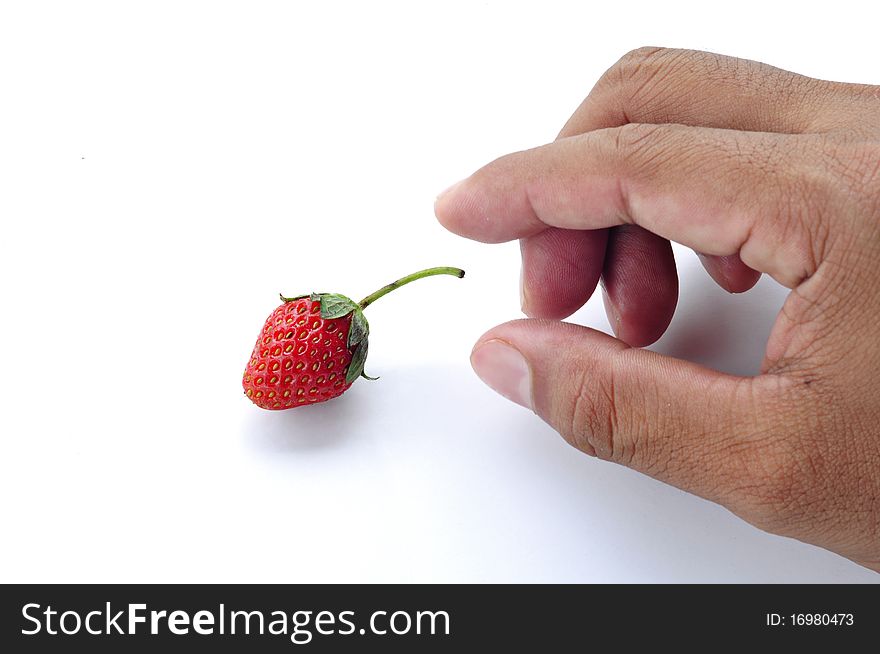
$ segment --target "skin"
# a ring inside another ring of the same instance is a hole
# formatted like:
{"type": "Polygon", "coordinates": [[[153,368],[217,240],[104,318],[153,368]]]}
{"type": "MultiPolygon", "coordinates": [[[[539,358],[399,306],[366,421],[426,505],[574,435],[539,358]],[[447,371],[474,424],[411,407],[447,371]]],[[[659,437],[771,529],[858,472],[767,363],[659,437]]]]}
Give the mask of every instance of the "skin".
{"type": "Polygon", "coordinates": [[[446,229],[487,244],[519,239],[523,257],[523,309],[530,318],[494,327],[477,341],[471,360],[480,377],[503,395],[535,411],[570,443],[585,453],[627,466],[723,505],[759,528],[821,546],[880,572],[880,87],[816,80],[755,62],[696,51],[643,48],[627,54],[604,74],[553,143],[498,158],[439,196],[434,210],[446,229]],[[740,378],[642,349],[662,335],[674,312],[679,287],[669,240],[695,249],[713,280],[730,292],[747,292],[764,273],[791,289],[768,340],[760,375],[740,378]],[[601,280],[614,337],[582,326],[560,322],[587,301],[601,280]]]}

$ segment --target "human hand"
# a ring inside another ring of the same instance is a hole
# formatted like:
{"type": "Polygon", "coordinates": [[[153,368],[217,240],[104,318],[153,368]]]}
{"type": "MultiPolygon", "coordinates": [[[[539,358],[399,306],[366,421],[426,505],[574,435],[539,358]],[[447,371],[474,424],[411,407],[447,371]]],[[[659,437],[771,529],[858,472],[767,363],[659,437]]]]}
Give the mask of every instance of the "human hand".
{"type": "Polygon", "coordinates": [[[535,411],[574,446],[594,456],[620,463],[723,505],[760,528],[822,546],[880,572],[880,86],[835,83],[808,78],[754,62],[693,51],[642,48],[626,55],[602,77],[553,143],[499,158],[439,196],[434,210],[441,223],[456,234],[489,243],[520,239],[523,257],[523,309],[531,318],[497,326],[478,339],[471,362],[480,377],[503,396],[535,411]],[[733,376],[635,347],[651,343],[665,331],[675,307],[678,285],[669,239],[696,249],[712,279],[731,292],[746,291],[765,272],[791,290],[769,337],[760,375],[751,378],[733,376]],[[589,328],[555,321],[576,311],[594,291],[600,277],[615,338],[589,328]]]}

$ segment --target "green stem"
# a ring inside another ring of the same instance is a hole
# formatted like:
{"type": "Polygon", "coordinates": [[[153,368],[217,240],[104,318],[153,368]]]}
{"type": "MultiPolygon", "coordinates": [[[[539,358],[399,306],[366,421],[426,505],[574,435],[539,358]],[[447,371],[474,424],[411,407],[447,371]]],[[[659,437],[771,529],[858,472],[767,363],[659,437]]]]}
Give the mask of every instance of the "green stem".
{"type": "Polygon", "coordinates": [[[364,309],[378,299],[390,292],[413,281],[426,277],[443,274],[455,276],[459,278],[464,277],[465,273],[463,270],[453,267],[436,267],[416,272],[401,278],[383,287],[369,295],[359,302],[360,309],[364,309]]]}

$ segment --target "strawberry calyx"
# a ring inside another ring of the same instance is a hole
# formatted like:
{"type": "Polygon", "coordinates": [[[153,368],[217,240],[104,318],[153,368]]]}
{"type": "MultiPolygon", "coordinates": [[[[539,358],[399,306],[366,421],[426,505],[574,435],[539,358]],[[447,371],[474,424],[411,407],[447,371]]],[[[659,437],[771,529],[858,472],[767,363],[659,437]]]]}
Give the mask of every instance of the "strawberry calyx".
{"type": "Polygon", "coordinates": [[[353,353],[346,375],[346,383],[351,383],[360,376],[373,381],[379,377],[370,377],[364,371],[368,350],[369,323],[364,315],[363,310],[375,301],[394,290],[415,280],[430,276],[444,274],[462,278],[466,274],[462,269],[451,267],[437,267],[420,271],[399,279],[383,287],[366,297],[358,303],[343,295],[334,293],[313,293],[290,297],[279,294],[282,302],[289,302],[308,297],[314,302],[320,302],[320,314],[323,319],[336,319],[352,314],[346,347],[353,353]]]}
{"type": "Polygon", "coordinates": [[[370,380],[379,379],[368,376],[364,371],[364,367],[368,351],[369,324],[360,305],[344,295],[332,293],[312,293],[309,298],[314,302],[320,302],[320,314],[322,318],[327,319],[341,318],[350,314],[352,315],[347,341],[347,348],[354,353],[346,375],[346,383],[351,383],[360,376],[370,380]]]}

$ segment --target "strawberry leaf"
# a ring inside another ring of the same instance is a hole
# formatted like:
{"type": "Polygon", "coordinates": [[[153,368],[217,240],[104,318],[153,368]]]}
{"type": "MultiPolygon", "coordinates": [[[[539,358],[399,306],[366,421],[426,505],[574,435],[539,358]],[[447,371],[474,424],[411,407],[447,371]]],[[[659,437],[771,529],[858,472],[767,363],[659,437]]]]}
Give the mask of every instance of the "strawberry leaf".
{"type": "Polygon", "coordinates": [[[360,343],[366,340],[369,334],[369,325],[362,311],[358,306],[353,314],[347,342],[347,346],[351,348],[360,343]]]}
{"type": "Polygon", "coordinates": [[[332,319],[342,317],[358,309],[358,305],[351,299],[338,294],[320,294],[321,317],[325,319],[332,319]]]}
{"type": "Polygon", "coordinates": [[[346,376],[346,383],[351,383],[363,374],[364,367],[368,351],[368,342],[365,338],[357,347],[352,357],[346,376]]]}

